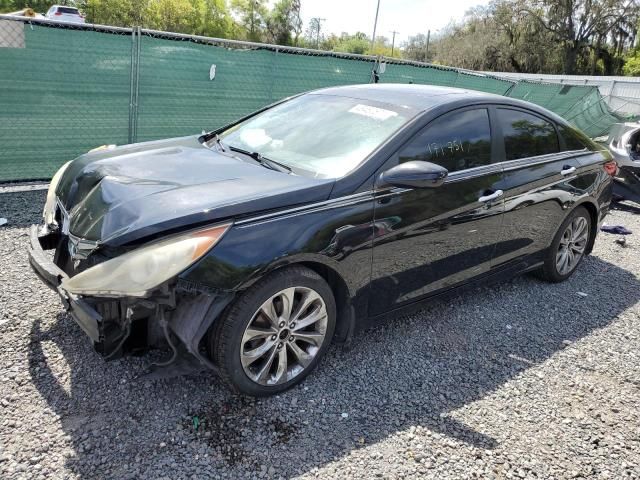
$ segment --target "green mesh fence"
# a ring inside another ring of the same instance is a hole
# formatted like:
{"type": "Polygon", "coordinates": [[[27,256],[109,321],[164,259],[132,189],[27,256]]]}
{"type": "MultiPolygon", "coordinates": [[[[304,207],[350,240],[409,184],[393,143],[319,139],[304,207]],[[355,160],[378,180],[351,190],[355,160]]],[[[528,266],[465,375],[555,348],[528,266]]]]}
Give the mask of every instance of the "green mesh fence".
{"type": "Polygon", "coordinates": [[[273,72],[273,80],[272,101],[313,89],[340,85],[368,83],[371,78],[371,73],[375,62],[356,59],[343,58],[330,55],[314,55],[294,54],[279,51],[276,56],[273,72]]]}
{"type": "Polygon", "coordinates": [[[381,83],[410,83],[440,85],[471,89],[523,99],[543,106],[559,114],[593,137],[604,134],[620,117],[609,110],[596,87],[575,86],[511,81],[449,68],[387,59],[383,73],[375,58],[328,52],[319,52],[129,29],[47,23],[0,16],[0,181],[50,178],[63,163],[98,145],[117,144],[198,133],[215,128],[282,98],[312,89],[337,85],[369,83],[375,67],[381,83]]]}
{"type": "Polygon", "coordinates": [[[451,68],[443,67],[432,65],[421,65],[410,63],[391,63],[386,65],[384,73],[381,74],[379,80],[382,83],[405,83],[426,84],[461,88],[477,90],[494,94],[505,95],[513,85],[513,82],[484,75],[468,73],[451,68]]]}
{"type": "Polygon", "coordinates": [[[228,123],[241,116],[272,102],[271,82],[266,80],[271,78],[275,53],[267,50],[234,50],[183,41],[175,41],[142,36],[139,71],[137,126],[136,139],[140,141],[198,133],[204,130],[210,130],[228,123]],[[210,80],[211,65],[216,65],[214,79],[210,80]]]}
{"type": "Polygon", "coordinates": [[[527,81],[520,81],[509,91],[508,96],[528,101],[544,107],[566,119],[592,137],[596,137],[607,134],[613,124],[619,121],[623,118],[610,112],[597,87],[593,86],[577,86],[557,84],[550,84],[527,81]]]}
{"type": "Polygon", "coordinates": [[[93,147],[106,143],[123,143],[128,142],[131,58],[131,36],[124,34],[54,28],[0,20],[0,180],[10,180],[36,178],[50,178],[62,163],[93,147]]]}
{"type": "Polygon", "coordinates": [[[610,111],[606,103],[596,87],[580,87],[581,89],[590,89],[584,96],[564,113],[560,115],[585,132],[589,136],[594,138],[608,134],[612,126],[616,123],[631,119],[628,117],[618,115],[610,111]]]}
{"type": "Polygon", "coordinates": [[[495,94],[504,95],[513,87],[513,82],[505,80],[466,73],[467,72],[459,72],[456,82],[454,86],[460,88],[473,89],[495,94]]]}
{"type": "Polygon", "coordinates": [[[445,86],[451,86],[455,84],[458,74],[457,70],[435,67],[419,67],[409,64],[387,64],[384,73],[380,75],[380,83],[404,83],[427,84],[445,86]]]}
{"type": "Polygon", "coordinates": [[[192,42],[187,39],[166,39],[153,34],[143,34],[140,38],[139,79],[135,138],[139,141],[190,134],[219,127],[277,100],[298,93],[327,86],[365,83],[370,79],[373,62],[318,55],[302,55],[267,49],[227,48],[192,42]]]}

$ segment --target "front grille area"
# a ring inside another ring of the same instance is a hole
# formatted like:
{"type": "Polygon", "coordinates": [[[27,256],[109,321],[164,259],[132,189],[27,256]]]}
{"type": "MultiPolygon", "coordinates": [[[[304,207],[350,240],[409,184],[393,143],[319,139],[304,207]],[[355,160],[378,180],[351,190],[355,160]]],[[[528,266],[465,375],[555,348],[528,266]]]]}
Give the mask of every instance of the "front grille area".
{"type": "Polygon", "coordinates": [[[120,322],[121,317],[121,310],[120,306],[121,302],[118,300],[113,300],[111,301],[107,301],[96,303],[94,306],[95,310],[100,314],[104,322],[120,322]]]}

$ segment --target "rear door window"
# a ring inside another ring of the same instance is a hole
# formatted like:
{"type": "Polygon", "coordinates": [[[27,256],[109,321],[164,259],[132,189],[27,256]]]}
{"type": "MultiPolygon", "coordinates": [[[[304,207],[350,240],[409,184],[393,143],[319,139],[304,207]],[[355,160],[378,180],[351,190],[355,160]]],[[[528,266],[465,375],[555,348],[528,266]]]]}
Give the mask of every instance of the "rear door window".
{"type": "Polygon", "coordinates": [[[565,143],[565,150],[569,151],[576,150],[582,150],[586,149],[593,150],[598,150],[597,146],[584,134],[578,130],[569,126],[559,125],[559,132],[565,143]]]}
{"type": "Polygon", "coordinates": [[[511,160],[532,157],[559,152],[559,140],[554,125],[538,116],[517,110],[498,108],[498,120],[502,129],[505,145],[506,160],[511,160]]]}
{"type": "Polygon", "coordinates": [[[451,172],[482,166],[491,163],[491,134],[489,117],[487,109],[473,109],[448,114],[435,120],[430,124],[414,139],[400,151],[399,162],[405,162],[415,160],[431,162],[442,166],[451,172]]]}

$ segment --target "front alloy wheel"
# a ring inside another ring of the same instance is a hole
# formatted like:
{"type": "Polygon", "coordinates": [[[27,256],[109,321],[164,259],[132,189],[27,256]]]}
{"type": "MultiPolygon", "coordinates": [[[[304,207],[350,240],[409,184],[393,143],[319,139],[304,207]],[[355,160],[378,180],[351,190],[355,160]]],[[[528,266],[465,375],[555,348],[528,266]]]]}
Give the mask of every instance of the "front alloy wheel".
{"type": "Polygon", "coordinates": [[[275,385],[285,383],[295,378],[307,368],[320,350],[326,338],[328,318],[326,306],[321,296],[314,289],[303,287],[291,287],[278,292],[265,301],[255,313],[244,332],[240,354],[244,372],[253,381],[261,385],[275,385]]]}
{"type": "Polygon", "coordinates": [[[336,317],[336,307],[331,287],[315,272],[300,265],[278,270],[263,279],[242,294],[221,318],[215,320],[208,342],[209,354],[219,368],[220,377],[231,388],[241,393],[254,396],[265,396],[280,392],[302,381],[315,367],[328,348],[334,332],[336,317]]]}

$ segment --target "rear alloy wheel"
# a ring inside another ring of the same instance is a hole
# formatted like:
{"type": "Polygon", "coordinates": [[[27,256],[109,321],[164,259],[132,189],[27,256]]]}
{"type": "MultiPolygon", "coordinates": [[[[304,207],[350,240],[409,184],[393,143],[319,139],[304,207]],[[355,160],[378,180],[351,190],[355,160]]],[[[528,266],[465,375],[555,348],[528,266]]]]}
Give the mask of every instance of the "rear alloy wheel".
{"type": "Polygon", "coordinates": [[[585,251],[588,239],[589,229],[588,220],[583,217],[578,216],[568,225],[561,237],[558,250],[556,254],[556,269],[560,275],[565,275],[573,271],[580,261],[585,251]]]}
{"type": "Polygon", "coordinates": [[[222,377],[233,389],[249,395],[262,396],[280,392],[300,382],[316,365],[330,343],[335,325],[335,302],[330,288],[322,278],[311,270],[301,267],[292,267],[274,273],[243,294],[230,309],[225,316],[217,321],[209,342],[210,354],[220,368],[222,377]]]}
{"type": "Polygon", "coordinates": [[[578,207],[566,218],[559,229],[549,250],[543,267],[539,275],[544,279],[551,282],[560,282],[570,277],[584,257],[590,237],[591,229],[591,218],[588,211],[583,207],[578,207]]]}

